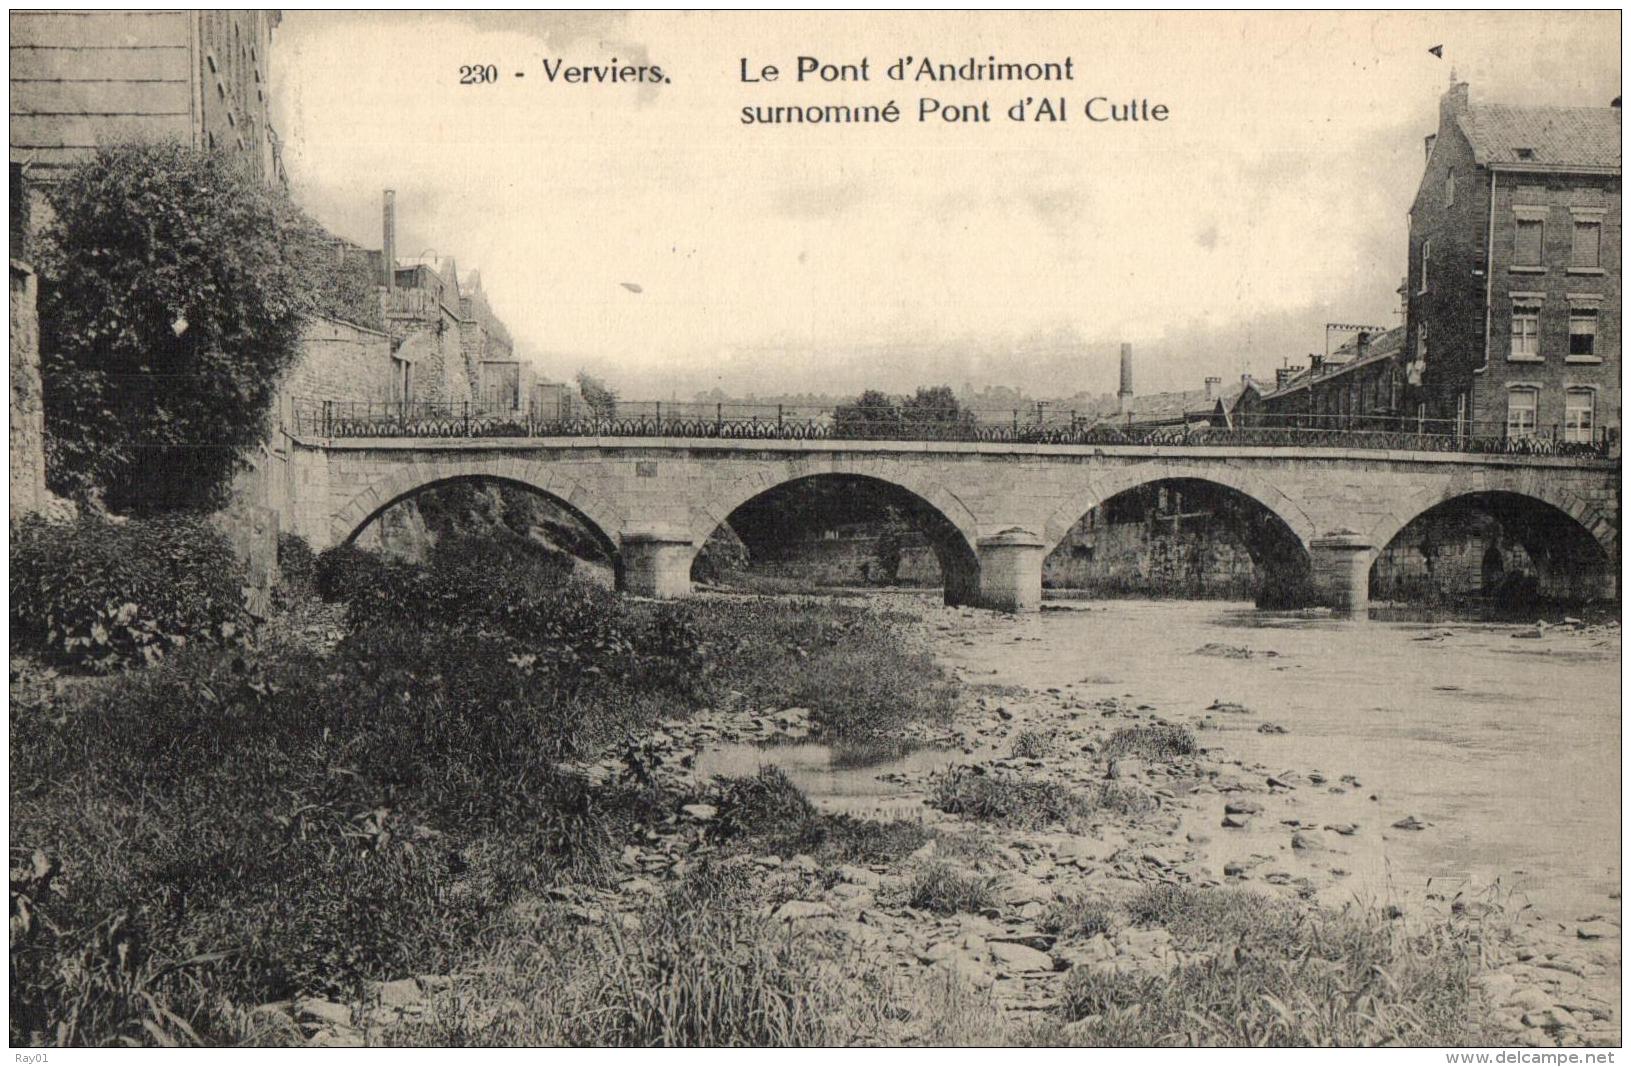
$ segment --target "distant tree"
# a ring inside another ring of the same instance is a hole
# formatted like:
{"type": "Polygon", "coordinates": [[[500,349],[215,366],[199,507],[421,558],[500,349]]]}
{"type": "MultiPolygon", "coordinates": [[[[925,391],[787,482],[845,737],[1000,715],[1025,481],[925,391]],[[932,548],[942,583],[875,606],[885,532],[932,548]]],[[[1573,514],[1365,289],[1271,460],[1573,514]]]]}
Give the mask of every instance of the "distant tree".
{"type": "Polygon", "coordinates": [[[866,390],[853,403],[837,405],[834,410],[835,434],[839,437],[866,439],[893,435],[901,420],[901,411],[895,400],[887,394],[874,390],[866,390]]]}
{"type": "Polygon", "coordinates": [[[617,414],[618,394],[597,377],[580,370],[576,380],[585,403],[596,418],[613,418],[617,414]]]}
{"type": "Polygon", "coordinates": [[[39,308],[49,482],[54,491],[82,500],[101,500],[114,511],[156,511],[218,505],[224,498],[245,451],[264,440],[277,384],[298,356],[303,321],[316,306],[317,281],[309,272],[311,226],[280,188],[267,186],[225,156],[165,142],[105,146],[65,173],[47,192],[53,216],[41,235],[39,308]]]}
{"type": "Polygon", "coordinates": [[[934,436],[955,436],[973,429],[976,418],[971,411],[964,409],[949,386],[919,387],[914,395],[901,404],[901,419],[907,427],[934,436]]]}

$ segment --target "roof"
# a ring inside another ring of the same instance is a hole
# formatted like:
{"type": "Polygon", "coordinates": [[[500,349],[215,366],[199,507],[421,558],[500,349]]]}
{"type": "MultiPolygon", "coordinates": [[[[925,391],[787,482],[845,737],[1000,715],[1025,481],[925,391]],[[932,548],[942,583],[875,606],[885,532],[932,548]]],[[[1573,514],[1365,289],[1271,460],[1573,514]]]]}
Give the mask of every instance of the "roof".
{"type": "Polygon", "coordinates": [[[1621,166],[1621,117],[1619,108],[1555,107],[1521,107],[1482,105],[1468,108],[1456,117],[1473,150],[1476,163],[1486,165],[1568,169],[1577,168],[1618,171],[1621,166]]]}
{"type": "Polygon", "coordinates": [[[1321,373],[1315,376],[1312,367],[1303,370],[1280,387],[1264,393],[1265,397],[1281,396],[1301,389],[1316,381],[1325,381],[1375,363],[1393,358],[1403,349],[1406,328],[1401,324],[1369,339],[1361,356],[1357,338],[1338,348],[1324,363],[1321,373]]]}
{"type": "Polygon", "coordinates": [[[1209,405],[1214,402],[1206,400],[1204,389],[1188,391],[1155,393],[1136,396],[1129,398],[1127,410],[1108,413],[1095,420],[1095,425],[1108,426],[1122,425],[1128,422],[1183,421],[1187,413],[1202,405],[1209,405]]]}

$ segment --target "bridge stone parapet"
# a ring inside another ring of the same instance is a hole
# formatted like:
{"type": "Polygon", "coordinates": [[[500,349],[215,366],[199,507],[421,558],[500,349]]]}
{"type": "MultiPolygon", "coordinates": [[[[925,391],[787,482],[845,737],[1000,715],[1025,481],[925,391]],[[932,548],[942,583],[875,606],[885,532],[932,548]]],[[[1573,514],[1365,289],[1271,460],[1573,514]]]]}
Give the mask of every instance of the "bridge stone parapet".
{"type": "Polygon", "coordinates": [[[626,589],[647,595],[676,597],[689,593],[689,561],[714,529],[753,497],[802,478],[836,475],[873,479],[894,486],[911,502],[939,557],[951,602],[983,601],[1010,610],[1034,610],[1040,594],[1040,561],[1088,510],[1127,490],[1152,482],[1193,479],[1227,487],[1255,501],[1284,525],[1312,567],[1319,596],[1337,608],[1363,607],[1362,580],[1377,553],[1416,515],[1468,494],[1505,493],[1540,502],[1573,520],[1602,552],[1605,576],[1618,569],[1619,465],[1595,458],[1411,452],[1334,448],[1047,445],[1004,442],[932,442],[561,437],[557,438],[294,438],[284,524],[319,549],[347,541],[386,507],[430,486],[466,477],[521,484],[567,505],[620,563],[626,589]]]}

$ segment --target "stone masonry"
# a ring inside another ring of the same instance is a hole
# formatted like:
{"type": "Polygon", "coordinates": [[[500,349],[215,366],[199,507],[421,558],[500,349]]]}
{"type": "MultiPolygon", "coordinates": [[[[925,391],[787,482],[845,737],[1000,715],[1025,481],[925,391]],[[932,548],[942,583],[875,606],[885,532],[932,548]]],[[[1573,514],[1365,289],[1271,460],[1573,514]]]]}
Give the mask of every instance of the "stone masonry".
{"type": "Polygon", "coordinates": [[[43,401],[39,359],[39,336],[36,306],[37,279],[29,267],[13,259],[10,263],[10,321],[9,326],[10,360],[10,485],[11,517],[15,519],[42,509],[46,502],[44,443],[43,401]]]}
{"type": "Polygon", "coordinates": [[[1508,492],[1548,504],[1590,537],[1593,559],[1580,561],[1604,596],[1613,596],[1618,557],[1618,463],[1589,459],[1329,449],[1039,445],[986,443],[573,439],[297,440],[291,445],[284,525],[319,549],[347,541],[384,508],[432,484],[458,478],[495,478],[525,485],[569,505],[611,552],[620,552],[627,588],[672,597],[689,592],[689,562],[712,531],[748,499],[792,479],[824,474],[872,477],[896,485],[923,501],[934,515],[948,600],[1032,611],[1040,591],[1041,561],[1087,510],[1130,488],[1165,479],[1199,479],[1238,490],[1279,518],[1308,555],[1321,602],[1355,611],[1367,603],[1369,564],[1405,525],[1431,507],[1473,493],[1508,492]]]}

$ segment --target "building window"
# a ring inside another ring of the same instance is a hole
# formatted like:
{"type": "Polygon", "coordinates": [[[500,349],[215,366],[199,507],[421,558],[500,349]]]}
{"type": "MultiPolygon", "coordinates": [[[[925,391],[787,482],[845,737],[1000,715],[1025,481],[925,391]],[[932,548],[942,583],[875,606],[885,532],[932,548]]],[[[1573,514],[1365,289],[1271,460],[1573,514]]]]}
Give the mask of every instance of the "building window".
{"type": "Polygon", "coordinates": [[[1597,308],[1575,307],[1570,310],[1569,323],[1569,344],[1568,355],[1573,356],[1596,356],[1596,345],[1598,314],[1597,308]]]}
{"type": "Polygon", "coordinates": [[[1507,438],[1529,437],[1535,435],[1537,426],[1536,419],[1538,401],[1538,390],[1533,388],[1515,388],[1508,391],[1507,422],[1507,438]]]}
{"type": "Polygon", "coordinates": [[[1513,264],[1520,267],[1541,267],[1543,263],[1544,222],[1537,218],[1520,218],[1516,224],[1513,264]]]}
{"type": "Polygon", "coordinates": [[[1601,221],[1597,219],[1582,219],[1576,218],[1573,227],[1573,240],[1570,265],[1574,268],[1595,268],[1600,267],[1601,221]]]}
{"type": "Polygon", "coordinates": [[[411,361],[392,357],[393,369],[393,384],[394,399],[402,403],[411,403],[413,399],[413,378],[412,373],[413,365],[411,361]]]}
{"type": "Polygon", "coordinates": [[[1595,394],[1593,390],[1576,388],[1566,391],[1564,434],[1565,440],[1572,443],[1591,443],[1594,438],[1594,410],[1595,394]]]}
{"type": "Polygon", "coordinates": [[[1418,293],[1424,293],[1428,290],[1429,278],[1429,268],[1432,240],[1427,238],[1422,244],[1420,255],[1418,293]]]}
{"type": "Polygon", "coordinates": [[[1532,304],[1514,304],[1512,312],[1511,347],[1510,359],[1540,359],[1539,336],[1540,306],[1532,304]]]}
{"type": "Polygon", "coordinates": [[[1455,174],[1452,172],[1446,174],[1444,185],[1444,197],[1446,206],[1453,206],[1455,194],[1455,174]]]}

